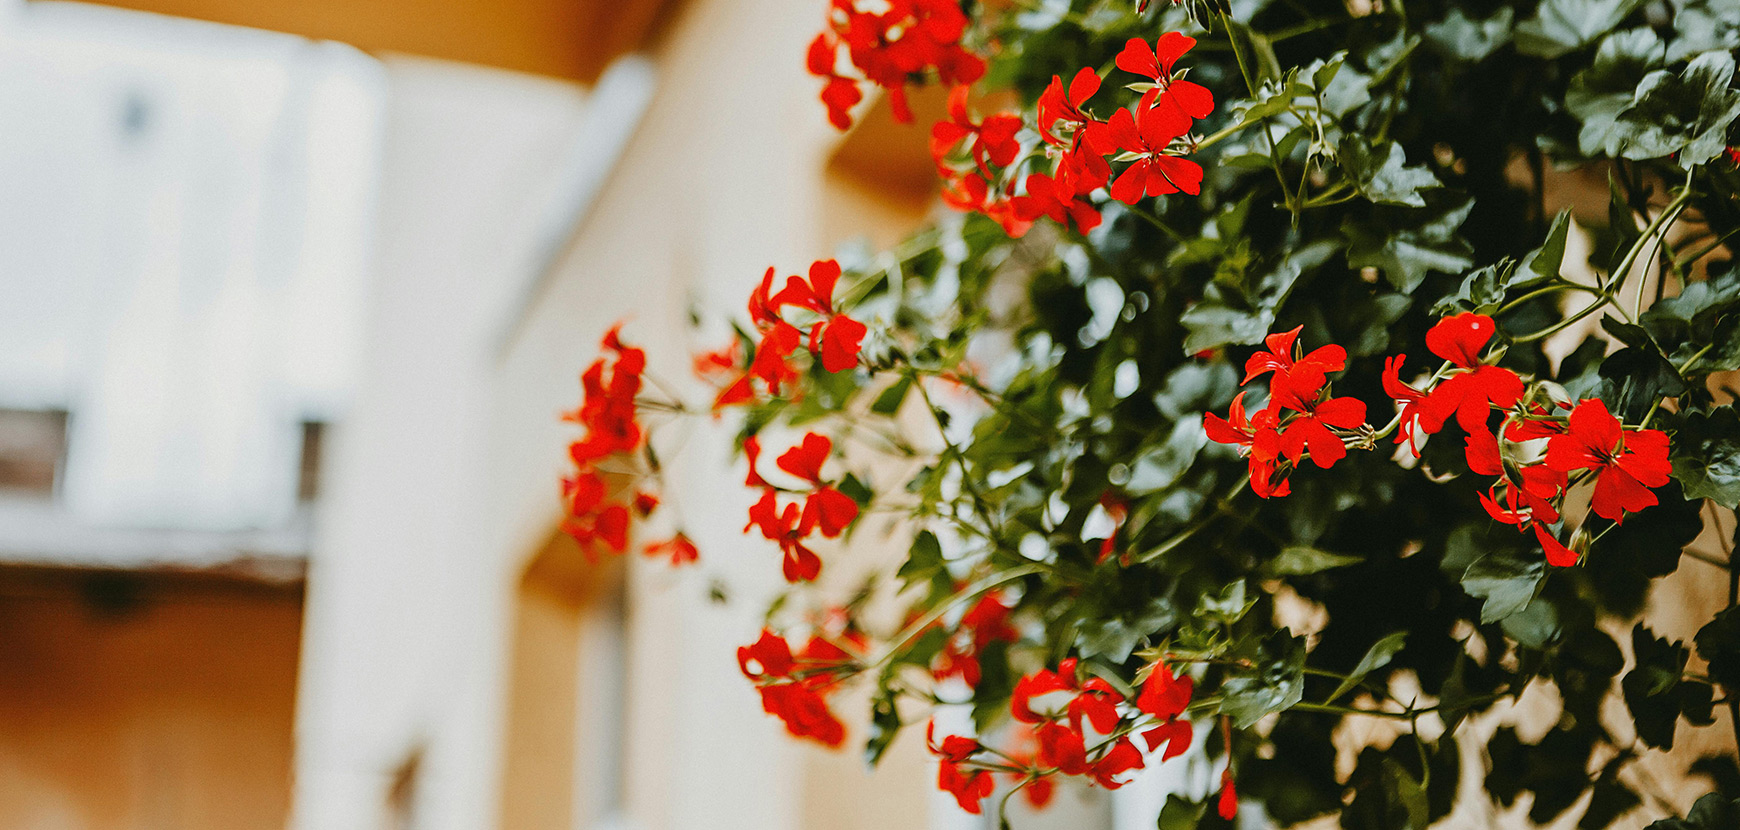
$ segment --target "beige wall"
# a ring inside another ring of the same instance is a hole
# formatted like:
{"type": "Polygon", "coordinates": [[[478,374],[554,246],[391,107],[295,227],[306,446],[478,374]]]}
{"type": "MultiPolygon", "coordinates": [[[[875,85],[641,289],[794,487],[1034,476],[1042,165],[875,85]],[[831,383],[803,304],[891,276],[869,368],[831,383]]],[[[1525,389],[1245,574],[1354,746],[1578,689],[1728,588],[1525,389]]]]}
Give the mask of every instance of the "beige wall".
{"type": "Polygon", "coordinates": [[[92,579],[80,571],[0,571],[0,826],[13,830],[143,830],[275,830],[283,825],[289,806],[292,715],[301,613],[301,590],[199,578],[155,576],[92,579]]]}

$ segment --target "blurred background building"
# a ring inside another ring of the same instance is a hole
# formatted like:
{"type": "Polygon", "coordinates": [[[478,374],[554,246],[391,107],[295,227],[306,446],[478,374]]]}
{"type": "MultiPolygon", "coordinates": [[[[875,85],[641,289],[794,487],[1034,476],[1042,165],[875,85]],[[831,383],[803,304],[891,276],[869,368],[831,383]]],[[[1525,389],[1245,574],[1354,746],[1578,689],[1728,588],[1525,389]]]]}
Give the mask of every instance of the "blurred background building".
{"type": "MultiPolygon", "coordinates": [[[[0,0],[0,828],[12,830],[427,830],[617,828],[984,828],[934,789],[920,734],[905,736],[873,777],[855,752],[830,753],[790,741],[738,674],[733,649],[752,639],[778,578],[771,552],[737,534],[747,502],[717,428],[697,424],[669,492],[704,550],[701,566],[678,572],[644,561],[590,569],[556,528],[568,409],[602,330],[622,318],[666,378],[684,378],[687,354],[708,346],[688,322],[691,309],[720,326],[770,263],[792,272],[854,239],[885,246],[924,219],[934,199],[924,127],[894,127],[882,113],[845,138],[828,127],[801,58],[824,7],[781,0],[120,0],[106,5],[0,0]]],[[[1104,797],[1069,795],[1034,827],[1110,827],[1117,809],[1104,797]]]]}

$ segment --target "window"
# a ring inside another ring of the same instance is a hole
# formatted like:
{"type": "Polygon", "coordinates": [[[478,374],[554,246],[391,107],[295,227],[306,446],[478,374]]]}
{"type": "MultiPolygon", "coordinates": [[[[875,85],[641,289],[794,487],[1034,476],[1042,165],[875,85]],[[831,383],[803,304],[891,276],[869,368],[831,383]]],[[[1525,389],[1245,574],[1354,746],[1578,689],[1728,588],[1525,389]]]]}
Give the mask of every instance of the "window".
{"type": "Polygon", "coordinates": [[[67,415],[64,411],[41,411],[10,409],[0,409],[0,491],[45,495],[51,495],[56,484],[65,450],[67,415]]]}

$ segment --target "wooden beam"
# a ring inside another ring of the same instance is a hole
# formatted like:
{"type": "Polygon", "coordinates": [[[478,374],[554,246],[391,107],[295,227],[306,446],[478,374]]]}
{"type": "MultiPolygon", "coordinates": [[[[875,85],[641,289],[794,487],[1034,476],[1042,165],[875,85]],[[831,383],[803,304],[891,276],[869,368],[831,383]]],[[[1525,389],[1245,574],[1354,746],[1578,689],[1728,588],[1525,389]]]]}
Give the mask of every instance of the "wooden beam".
{"type": "Polygon", "coordinates": [[[557,77],[591,83],[616,56],[644,47],[674,12],[680,0],[294,0],[96,0],[102,4],[169,15],[258,28],[347,43],[367,51],[407,53],[557,77]]]}

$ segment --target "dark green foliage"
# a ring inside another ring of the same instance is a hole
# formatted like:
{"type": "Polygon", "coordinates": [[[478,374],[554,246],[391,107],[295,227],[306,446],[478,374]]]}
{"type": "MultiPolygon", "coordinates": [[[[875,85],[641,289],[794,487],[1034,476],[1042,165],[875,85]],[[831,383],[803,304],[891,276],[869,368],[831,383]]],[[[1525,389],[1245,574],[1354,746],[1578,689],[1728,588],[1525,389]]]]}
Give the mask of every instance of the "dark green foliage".
{"type": "MultiPolygon", "coordinates": [[[[964,576],[1043,563],[1043,573],[1018,580],[1019,614],[1042,635],[986,648],[972,710],[982,729],[1001,719],[1015,678],[1070,655],[1126,680],[1161,656],[1197,670],[1199,696],[1232,721],[1240,791],[1285,825],[1337,812],[1348,830],[1422,829],[1448,812],[1457,782],[1456,727],[1463,719],[1548,678],[1565,700],[1562,720],[1533,744],[1502,728],[1487,748],[1486,790],[1502,805],[1532,793],[1531,819],[1547,822],[1590,796],[1577,826],[1602,829],[1646,801],[1619,772],[1643,750],[1601,725],[1602,701],[1622,695],[1644,746],[1670,747],[1677,730],[1709,724],[1714,702],[1740,693],[1740,617],[1727,610],[1687,644],[1633,629],[1634,669],[1598,621],[1638,615],[1654,579],[1676,571],[1710,504],[1740,503],[1740,421],[1714,373],[1740,369],[1740,273],[1699,259],[1740,233],[1740,174],[1723,155],[1740,112],[1732,52],[1740,46],[1740,0],[1415,0],[1351,19],[1340,0],[1236,3],[1234,20],[1203,4],[1047,0],[983,19],[1000,46],[986,82],[1032,104],[1053,76],[1109,65],[1126,39],[1182,29],[1200,41],[1181,64],[1218,99],[1198,137],[1232,129],[1193,155],[1208,170],[1201,194],[1104,205],[1106,223],[1086,237],[1044,222],[1018,241],[975,214],[914,239],[914,250],[856,269],[872,285],[863,301],[888,323],[892,373],[811,377],[793,419],[859,407],[879,416],[932,408],[922,381],[990,355],[1003,362],[972,381],[983,414],[949,430],[955,441],[889,497],[918,502],[918,514],[962,527],[968,554],[946,554],[936,535],[920,534],[898,576],[925,609],[944,602],[964,576]],[[1292,495],[1264,501],[1245,488],[1239,453],[1203,438],[1202,413],[1226,413],[1248,357],[1267,334],[1302,326],[1301,345],[1342,344],[1350,358],[1334,392],[1364,400],[1376,427],[1393,412],[1379,381],[1386,355],[1408,354],[1403,380],[1434,367],[1424,335],[1440,317],[1467,310],[1495,316],[1506,343],[1501,365],[1546,381],[1558,399],[1601,398],[1619,418],[1670,432],[1675,481],[1654,491],[1660,503],[1616,525],[1576,509],[1556,531],[1583,559],[1575,569],[1547,566],[1534,535],[1493,521],[1476,498],[1493,480],[1468,472],[1457,426],[1431,439],[1417,469],[1394,463],[1387,440],[1324,471],[1310,465],[1292,474],[1292,495]],[[1385,749],[1365,748],[1349,780],[1337,781],[1330,737],[1345,708],[1407,707],[1385,699],[1392,677],[1408,673],[1450,731],[1435,744],[1408,735],[1385,749]],[[1544,183],[1554,167],[1610,184],[1605,215],[1552,211],[1544,183]],[[1544,350],[1570,299],[1598,301],[1603,334],[1544,350]],[[1327,626],[1303,639],[1274,622],[1277,590],[1319,606],[1327,626]],[[1621,268],[1643,261],[1668,273],[1661,299],[1620,294],[1621,268]],[[1092,517],[1112,502],[1128,510],[1104,556],[1092,517]],[[1694,230],[1664,243],[1649,224],[1670,209],[1694,230]],[[1590,262],[1572,258],[1573,223],[1596,239],[1590,262]],[[1694,646],[1709,675],[1686,669],[1694,646]],[[1598,286],[1568,282],[1594,268],[1598,286]]],[[[1164,830],[1219,826],[1212,807],[1174,797],[1159,820],[1164,830]]],[[[1740,827],[1731,802],[1714,797],[1664,828],[1740,827]]],[[[1088,109],[1108,117],[1129,77],[1114,71],[1088,109]]],[[[900,718],[878,698],[873,753],[900,718]]],[[[917,638],[911,649],[926,661],[940,644],[917,638]]]]}

